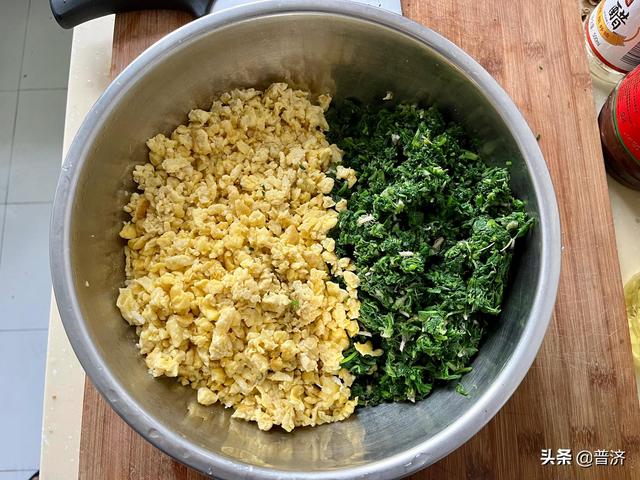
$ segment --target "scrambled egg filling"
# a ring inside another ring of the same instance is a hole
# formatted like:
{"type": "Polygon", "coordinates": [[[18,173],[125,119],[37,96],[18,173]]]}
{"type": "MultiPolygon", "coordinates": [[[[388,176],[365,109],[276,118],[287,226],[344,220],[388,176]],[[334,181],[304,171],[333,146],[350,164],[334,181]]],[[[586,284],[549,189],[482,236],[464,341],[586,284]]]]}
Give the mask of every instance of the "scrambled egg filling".
{"type": "MultiPolygon", "coordinates": [[[[344,199],[336,204],[330,195],[335,181],[324,172],[342,159],[340,149],[328,143],[323,132],[329,128],[323,114],[332,99],[322,95],[315,106],[306,93],[276,82],[263,92],[248,88],[221,94],[209,111],[191,110],[188,125],[181,125],[168,137],[160,134],[148,140],[149,162],[136,167],[132,175],[140,191],[132,194],[125,210],[131,217],[119,233],[126,241],[126,282],[116,302],[124,318],[137,329],[140,350],[152,375],[174,377],[197,390],[197,401],[205,406],[220,403],[235,410],[232,417],[255,421],[263,431],[280,424],[284,430],[342,420],[352,414],[357,400],[349,398],[353,376],[339,365],[351,336],[358,332],[358,279],[350,259],[335,256],[335,242],[326,235],[337,223],[339,211],[347,207],[344,199]],[[330,279],[342,276],[346,290],[330,279]]],[[[337,176],[355,185],[355,171],[337,166],[337,176]]]]}

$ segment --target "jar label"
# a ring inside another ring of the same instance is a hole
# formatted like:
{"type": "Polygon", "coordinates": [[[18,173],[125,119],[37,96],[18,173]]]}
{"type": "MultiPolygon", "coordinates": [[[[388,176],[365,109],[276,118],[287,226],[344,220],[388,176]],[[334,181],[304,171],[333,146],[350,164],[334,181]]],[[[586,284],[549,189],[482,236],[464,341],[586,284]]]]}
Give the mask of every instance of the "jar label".
{"type": "Polygon", "coordinates": [[[640,161],[640,66],[623,79],[618,86],[614,103],[614,110],[613,114],[615,130],[622,144],[631,156],[640,161]]]}
{"type": "Polygon", "coordinates": [[[596,57],[611,69],[624,73],[631,71],[640,63],[640,0],[602,0],[590,16],[586,24],[586,34],[588,44],[596,57]]]}

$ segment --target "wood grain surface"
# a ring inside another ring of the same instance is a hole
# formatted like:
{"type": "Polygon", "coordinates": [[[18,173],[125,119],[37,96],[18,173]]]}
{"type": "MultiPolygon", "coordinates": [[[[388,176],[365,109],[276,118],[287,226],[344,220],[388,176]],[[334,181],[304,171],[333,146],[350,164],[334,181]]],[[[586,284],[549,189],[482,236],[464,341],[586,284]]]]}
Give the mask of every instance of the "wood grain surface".
{"type": "MultiPolygon", "coordinates": [[[[552,176],[560,207],[563,242],[563,265],[556,309],[541,351],[521,386],[497,416],[476,436],[446,458],[411,478],[417,479],[627,479],[640,478],[640,412],[636,392],[610,206],[592,98],[590,78],[583,45],[579,11],[575,1],[542,0],[534,2],[454,0],[404,0],[403,14],[445,35],[475,57],[510,94],[536,134],[540,134],[540,143],[552,176]],[[571,448],[574,454],[581,450],[626,450],[624,466],[594,466],[587,468],[572,466],[540,466],[541,448],[571,448]]],[[[105,403],[88,381],[85,390],[81,446],[80,479],[187,479],[204,478],[167,457],[131,430],[105,403]]],[[[151,12],[118,15],[116,22],[112,68],[115,74],[152,42],[188,20],[188,16],[172,12],[151,12]]]]}
{"type": "Polygon", "coordinates": [[[112,79],[119,73],[134,59],[148,47],[170,32],[184,25],[193,19],[192,15],[181,11],[159,10],[152,10],[144,12],[125,13],[116,15],[114,30],[114,38],[111,67],[110,71],[112,79]]]}

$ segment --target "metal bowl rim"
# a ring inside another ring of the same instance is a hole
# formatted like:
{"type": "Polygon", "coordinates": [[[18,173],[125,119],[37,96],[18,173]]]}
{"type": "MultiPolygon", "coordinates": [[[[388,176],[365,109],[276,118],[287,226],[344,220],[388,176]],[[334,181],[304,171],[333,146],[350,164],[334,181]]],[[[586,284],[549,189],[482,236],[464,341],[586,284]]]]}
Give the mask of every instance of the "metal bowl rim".
{"type": "Polygon", "coordinates": [[[396,478],[410,474],[442,458],[471,438],[492,418],[513,393],[529,369],[539,349],[552,314],[560,274],[561,246],[559,215],[551,179],[537,141],[514,103],[498,84],[476,61],[454,44],[435,32],[404,17],[362,4],[337,0],[327,0],[319,4],[313,0],[299,0],[284,2],[266,0],[224,10],[200,18],[171,33],[147,49],[115,78],[88,113],[77,133],[64,160],[52,211],[50,235],[50,258],[55,297],[64,327],[78,359],[96,387],[111,406],[131,427],[159,449],[199,471],[222,478],[260,478],[264,479],[297,478],[319,479],[328,477],[338,480],[346,480],[365,476],[372,479],[396,478]],[[108,117],[114,103],[149,69],[162,62],[176,47],[195,40],[213,30],[230,27],[239,22],[256,18],[287,14],[314,14],[338,15],[373,23],[414,39],[443,56],[480,89],[504,120],[522,152],[539,206],[539,227],[542,236],[541,267],[536,285],[534,300],[524,331],[506,365],[483,395],[454,423],[409,450],[378,461],[352,467],[309,472],[258,467],[210,452],[190,442],[176,432],[164,428],[135,401],[113,375],[91,341],[75,293],[71,264],[70,231],[73,201],[78,179],[94,136],[108,117]],[[189,452],[188,458],[181,456],[182,452],[189,452]]]}

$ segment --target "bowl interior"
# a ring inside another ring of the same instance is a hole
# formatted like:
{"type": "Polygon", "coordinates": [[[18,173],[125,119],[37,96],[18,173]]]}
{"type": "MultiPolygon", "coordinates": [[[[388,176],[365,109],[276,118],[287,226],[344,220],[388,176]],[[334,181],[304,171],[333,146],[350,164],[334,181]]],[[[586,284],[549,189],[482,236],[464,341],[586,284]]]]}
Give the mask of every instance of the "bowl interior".
{"type": "MultiPolygon", "coordinates": [[[[230,419],[231,411],[218,407],[199,407],[195,402],[195,392],[171,379],[152,379],[137,351],[135,331],[126,324],[115,307],[116,294],[124,279],[123,244],[117,235],[125,216],[121,210],[133,188],[131,172],[134,165],[146,162],[145,140],[158,132],[168,133],[186,119],[186,112],[195,107],[208,107],[214,94],[241,86],[265,86],[274,81],[285,81],[315,93],[332,92],[336,102],[351,95],[365,101],[378,101],[389,90],[397,101],[419,101],[438,104],[453,119],[461,121],[480,142],[482,152],[494,162],[512,161],[513,190],[526,201],[532,214],[538,215],[538,203],[531,176],[516,139],[492,100],[455,63],[444,56],[415,38],[374,22],[338,14],[295,12],[247,19],[225,27],[197,31],[149,61],[135,78],[121,77],[113,88],[116,94],[97,117],[97,126],[91,131],[78,156],[67,160],[67,168],[78,168],[69,229],[69,254],[76,298],[90,341],[104,370],[93,370],[94,381],[106,371],[116,380],[116,388],[102,391],[111,400],[119,389],[126,392],[135,408],[123,408],[133,416],[138,407],[148,423],[156,423],[155,431],[141,431],[151,439],[174,431],[187,447],[175,449],[170,453],[188,463],[194,449],[258,466],[310,472],[344,468],[379,461],[412,448],[446,430],[482,397],[509,361],[528,322],[538,321],[529,314],[541,277],[542,231],[536,227],[522,244],[503,316],[487,339],[463,383],[471,394],[465,398],[450,388],[439,388],[427,399],[416,404],[389,404],[360,410],[346,422],[296,430],[291,435],[277,429],[261,433],[253,423],[230,419]]],[[[430,450],[423,455],[429,462],[430,450]]]]}

